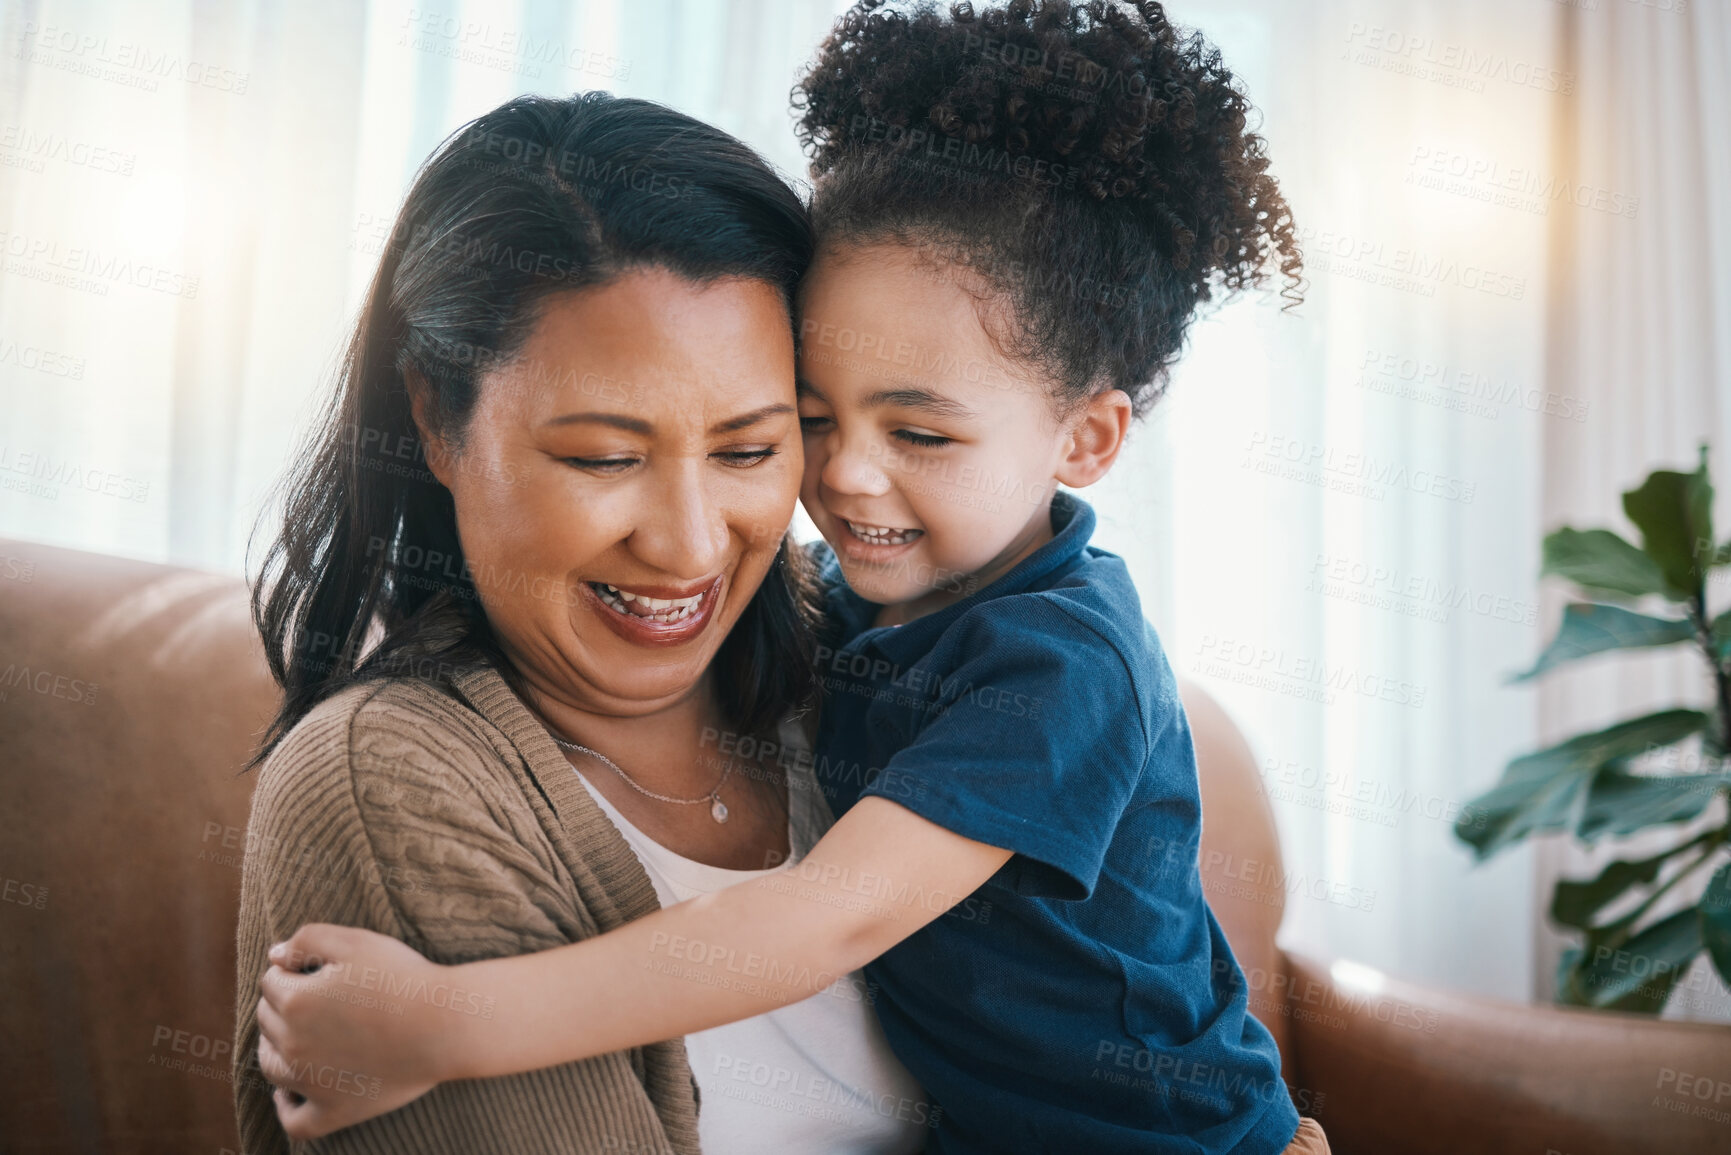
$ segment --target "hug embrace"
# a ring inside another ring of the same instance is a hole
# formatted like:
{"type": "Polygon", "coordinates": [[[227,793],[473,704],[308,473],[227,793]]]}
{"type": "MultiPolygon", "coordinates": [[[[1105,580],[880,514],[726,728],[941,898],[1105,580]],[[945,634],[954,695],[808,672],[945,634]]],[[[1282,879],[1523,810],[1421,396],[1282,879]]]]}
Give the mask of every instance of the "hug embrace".
{"type": "Polygon", "coordinates": [[[1293,303],[1302,284],[1294,228],[1237,83],[1208,44],[1171,26],[1158,3],[1036,1],[905,11],[864,0],[844,15],[793,94],[813,182],[808,205],[740,141],[666,107],[602,94],[511,100],[448,138],[417,175],[383,254],[322,431],[285,489],[284,524],[267,551],[253,606],[284,704],[258,756],[238,942],[237,1108],[246,1152],[1158,1152],[1257,1155],[1328,1150],[1317,1124],[1299,1117],[1193,860],[1149,849],[1197,844],[1201,821],[1195,754],[1175,678],[1120,558],[1090,544],[1095,515],[1074,493],[1108,473],[1138,417],[1157,401],[1202,304],[1274,279],[1293,303]],[[798,501],[824,540],[801,546],[788,533],[798,501]]]}

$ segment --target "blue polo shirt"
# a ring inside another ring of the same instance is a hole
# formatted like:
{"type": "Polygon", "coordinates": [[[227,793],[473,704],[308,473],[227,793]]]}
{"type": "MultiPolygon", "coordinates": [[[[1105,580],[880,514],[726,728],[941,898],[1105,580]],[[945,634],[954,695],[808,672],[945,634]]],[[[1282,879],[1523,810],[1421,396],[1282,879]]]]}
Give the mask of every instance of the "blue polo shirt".
{"type": "MultiPolygon", "coordinates": [[[[1088,544],[1096,519],[1088,504],[1061,492],[1052,502],[1053,539],[994,583],[910,624],[872,629],[878,607],[850,591],[829,548],[815,546],[826,588],[828,634],[817,655],[825,689],[816,754],[816,775],[838,817],[866,794],[885,797],[956,833],[1015,852],[1007,864],[973,895],[866,967],[888,1042],[940,1110],[929,1152],[1168,1152],[1189,1155],[1273,1155],[1290,1144],[1299,1123],[1270,1033],[1249,1013],[1247,983],[1203,894],[1197,863],[1201,803],[1191,736],[1171,670],[1120,558],[1088,544]]],[[[879,901],[921,901],[893,881],[861,880],[879,901]]]]}

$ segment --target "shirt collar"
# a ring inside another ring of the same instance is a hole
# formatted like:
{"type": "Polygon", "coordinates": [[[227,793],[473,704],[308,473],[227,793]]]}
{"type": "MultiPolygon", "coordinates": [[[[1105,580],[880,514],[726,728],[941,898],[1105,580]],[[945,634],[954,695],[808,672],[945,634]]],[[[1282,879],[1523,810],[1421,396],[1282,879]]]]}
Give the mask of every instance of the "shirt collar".
{"type": "Polygon", "coordinates": [[[891,659],[906,661],[927,651],[955,619],[985,601],[1030,590],[1048,576],[1073,562],[1089,544],[1097,520],[1090,505],[1072,494],[1060,490],[1054,494],[1049,508],[1054,537],[994,582],[937,611],[900,626],[874,627],[870,626],[881,606],[867,601],[847,586],[833,555],[823,569],[829,587],[826,608],[834,624],[839,627],[839,644],[855,649],[874,647],[891,659]]]}

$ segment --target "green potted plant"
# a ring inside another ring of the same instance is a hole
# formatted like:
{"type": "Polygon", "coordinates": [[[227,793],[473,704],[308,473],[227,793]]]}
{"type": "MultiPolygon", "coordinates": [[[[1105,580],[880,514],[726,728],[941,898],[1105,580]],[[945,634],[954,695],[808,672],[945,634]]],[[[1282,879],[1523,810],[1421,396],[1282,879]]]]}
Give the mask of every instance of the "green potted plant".
{"type": "MultiPolygon", "coordinates": [[[[1614,650],[1689,645],[1698,649],[1712,669],[1714,700],[1708,709],[1672,708],[1625,720],[1511,760],[1498,783],[1464,808],[1453,829],[1481,861],[1530,835],[1568,831],[1587,844],[1698,819],[1715,796],[1731,794],[1731,610],[1709,619],[1707,593],[1712,570],[1731,563],[1731,542],[1714,545],[1711,511],[1713,493],[1703,444],[1699,468],[1691,473],[1658,470],[1623,497],[1623,509],[1642,536],[1639,548],[1610,530],[1561,528],[1544,539],[1541,576],[1556,575],[1578,586],[1584,599],[1566,606],[1559,631],[1531,668],[1509,679],[1523,683],[1569,662],[1614,650]],[[1664,600],[1667,611],[1656,615],[1631,608],[1640,599],[1664,600]]],[[[1582,936],[1580,944],[1565,951],[1558,972],[1558,1002],[1656,1014],[1695,958],[1705,949],[1719,975],[1731,983],[1731,821],[1698,832],[1675,835],[1670,848],[1640,859],[1612,861],[1593,878],[1558,881],[1549,911],[1553,922],[1582,936]],[[1662,898],[1704,871],[1712,871],[1700,901],[1685,909],[1656,914],[1662,898]]]]}

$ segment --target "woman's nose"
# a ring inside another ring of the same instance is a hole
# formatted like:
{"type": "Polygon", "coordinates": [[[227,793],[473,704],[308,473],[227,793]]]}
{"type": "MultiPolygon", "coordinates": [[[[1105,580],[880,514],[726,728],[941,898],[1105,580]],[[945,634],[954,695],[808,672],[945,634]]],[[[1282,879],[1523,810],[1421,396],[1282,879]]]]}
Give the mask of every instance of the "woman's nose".
{"type": "Polygon", "coordinates": [[[684,580],[696,580],[714,575],[721,567],[730,538],[726,518],[706,488],[700,468],[692,467],[674,470],[664,483],[645,493],[648,508],[642,510],[630,540],[632,551],[643,561],[669,575],[684,580]]]}

